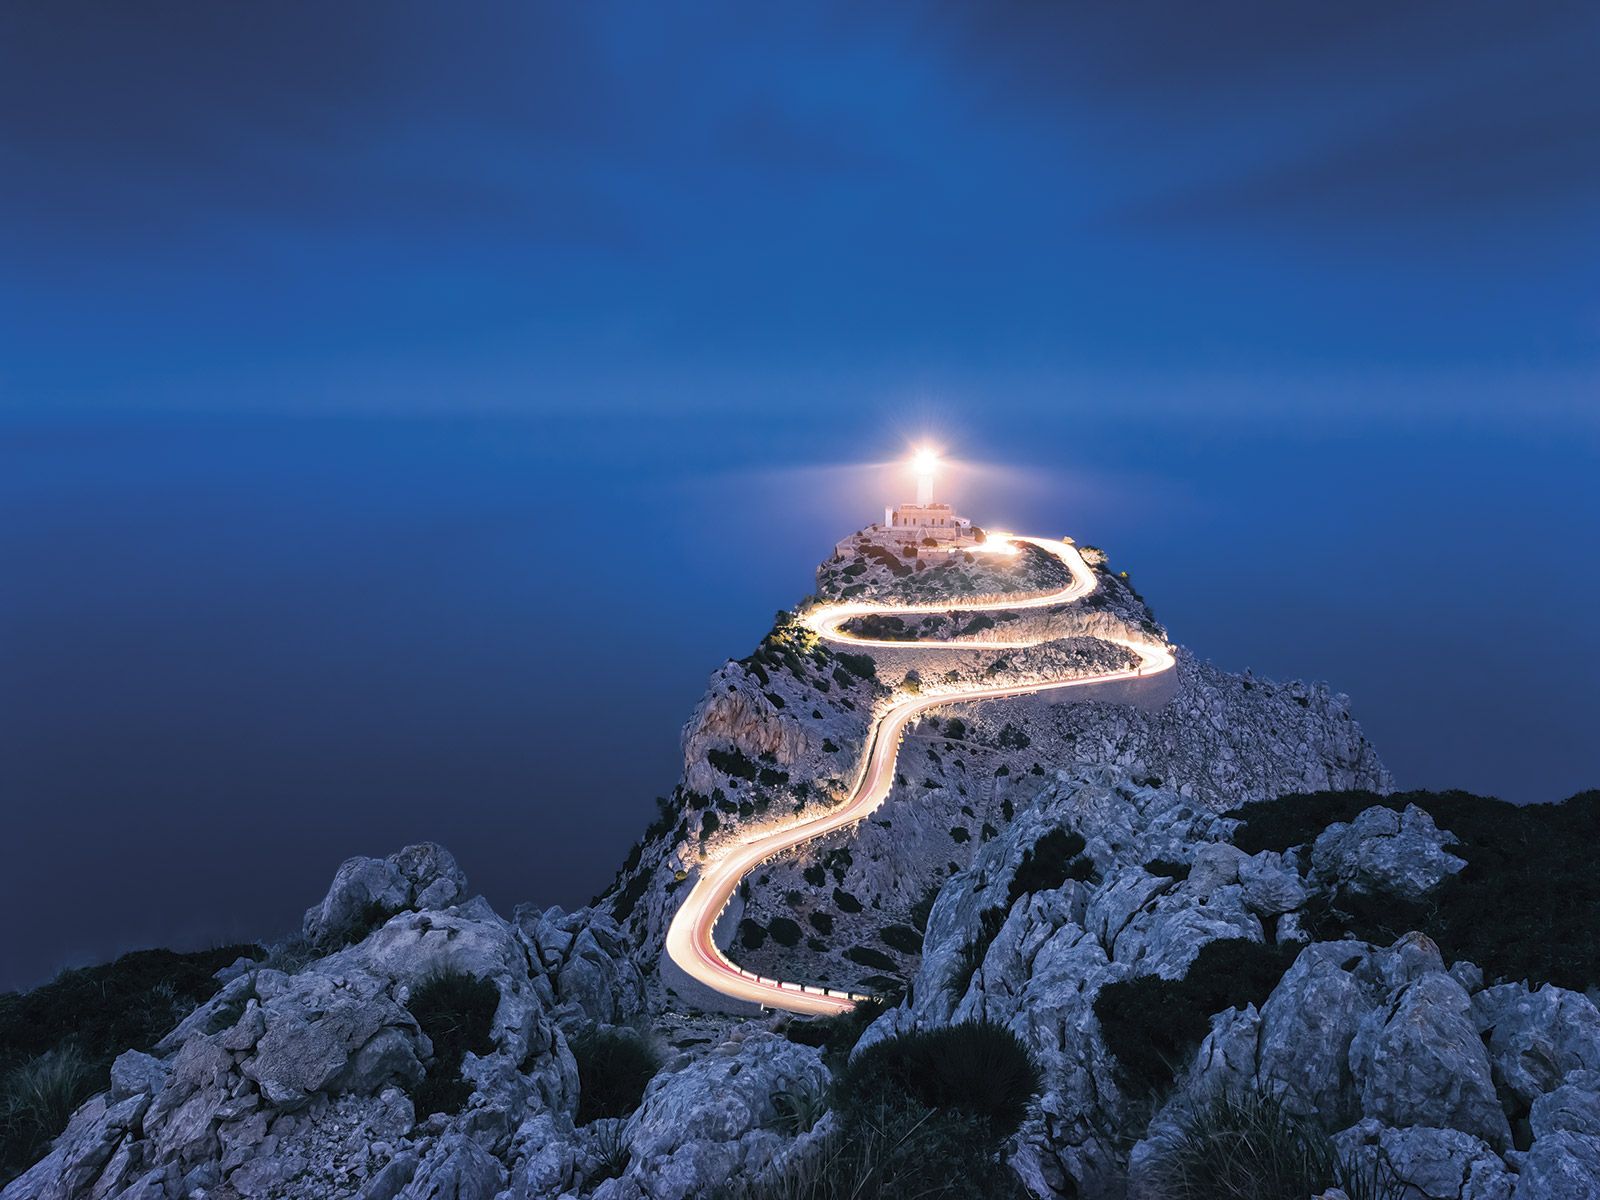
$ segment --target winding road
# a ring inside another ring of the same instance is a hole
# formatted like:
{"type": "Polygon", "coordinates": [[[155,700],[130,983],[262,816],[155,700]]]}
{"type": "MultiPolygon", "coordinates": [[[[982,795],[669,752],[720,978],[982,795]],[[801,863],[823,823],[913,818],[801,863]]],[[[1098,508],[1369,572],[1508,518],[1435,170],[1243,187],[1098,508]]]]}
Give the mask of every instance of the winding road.
{"type": "MultiPolygon", "coordinates": [[[[1170,671],[1176,664],[1170,647],[1143,641],[1100,636],[1102,640],[1125,647],[1139,660],[1132,666],[1089,676],[1027,684],[946,688],[898,700],[881,713],[873,725],[855,783],[846,801],[828,813],[802,818],[782,828],[765,830],[724,848],[700,868],[698,877],[668,926],[665,954],[690,977],[732,999],[801,1013],[826,1015],[848,1010],[865,996],[763,977],[739,967],[714,943],[714,927],[743,879],[763,863],[809,841],[862,821],[883,803],[892,787],[899,747],[908,724],[927,710],[958,703],[1077,688],[1092,688],[1170,671]]],[[[895,606],[855,603],[818,606],[801,620],[823,640],[857,647],[1022,649],[1043,641],[888,641],[853,637],[841,627],[851,619],[869,615],[898,616],[993,609],[1003,611],[1052,606],[1082,598],[1098,586],[1093,572],[1071,544],[1047,539],[991,535],[991,541],[1027,542],[1061,558],[1073,579],[1060,591],[1010,600],[895,606]]]]}

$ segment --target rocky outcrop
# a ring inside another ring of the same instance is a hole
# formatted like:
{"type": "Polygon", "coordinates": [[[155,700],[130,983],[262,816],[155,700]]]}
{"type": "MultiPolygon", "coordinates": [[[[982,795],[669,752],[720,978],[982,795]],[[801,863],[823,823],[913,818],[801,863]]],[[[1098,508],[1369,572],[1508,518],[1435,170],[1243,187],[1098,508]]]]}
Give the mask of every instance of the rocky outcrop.
{"type": "Polygon", "coordinates": [[[165,1200],[209,1194],[251,1200],[344,1197],[488,1200],[504,1191],[531,1121],[569,1135],[580,1085],[563,1029],[635,1018],[642,1004],[643,984],[614,922],[595,912],[519,911],[515,924],[502,920],[482,899],[460,899],[466,880],[446,851],[426,844],[383,859],[354,859],[342,866],[327,898],[307,919],[317,932],[338,927],[343,914],[372,901],[407,905],[357,941],[291,972],[253,965],[230,971],[223,987],[159,1042],[152,1053],[125,1053],[113,1066],[111,1090],[83,1105],[47,1157],[0,1192],[6,1200],[96,1200],[116,1196],[165,1200]],[[459,1112],[419,1114],[411,1096],[438,1062],[437,1050],[409,1006],[414,995],[430,979],[455,972],[493,985],[488,1053],[466,1053],[459,1069],[469,1093],[459,1112]]]}
{"type": "Polygon", "coordinates": [[[360,937],[381,920],[401,911],[444,908],[466,898],[466,878],[448,851],[434,843],[421,843],[407,847],[385,859],[361,857],[349,859],[340,866],[325,898],[306,912],[302,934],[312,946],[326,949],[360,937]]]}
{"type": "Polygon", "coordinates": [[[636,1019],[645,1009],[645,985],[639,969],[630,956],[631,945],[613,920],[588,908],[571,913],[553,907],[538,911],[527,905],[517,907],[512,918],[518,936],[536,968],[535,982],[546,1010],[557,1023],[569,1030],[585,1024],[621,1025],[636,1019]]]}
{"type": "Polygon", "coordinates": [[[1334,823],[1316,838],[1311,855],[1311,879],[1317,886],[1372,895],[1382,894],[1413,900],[1438,886],[1446,877],[1465,868],[1465,861],[1447,851],[1451,836],[1438,830],[1431,816],[1413,804],[1400,813],[1384,807],[1368,808],[1351,823],[1334,823]]]}
{"type": "Polygon", "coordinates": [[[727,1181],[758,1175],[791,1146],[793,1131],[781,1131],[778,1104],[783,1093],[825,1096],[830,1078],[817,1049],[794,1044],[772,1033],[750,1032],[671,1072],[663,1073],[652,1083],[639,1110],[628,1121],[624,1135],[630,1163],[624,1176],[596,1192],[597,1200],[685,1200],[710,1194],[727,1181]]]}
{"type": "Polygon", "coordinates": [[[1211,1015],[1210,1030],[1152,1118],[1139,1095],[1130,1095],[1095,1015],[1095,999],[1106,985],[1136,976],[1182,977],[1203,944],[1220,939],[1306,941],[1295,916],[1339,888],[1367,887],[1415,897],[1419,879],[1441,880],[1461,865],[1443,850],[1454,838],[1429,820],[1374,807],[1317,839],[1312,854],[1245,853],[1229,843],[1236,823],[1168,789],[1140,786],[1104,771],[1063,774],[942,889],[929,917],[922,961],[906,1002],[873,1024],[864,1043],[901,1031],[983,1018],[1001,1022],[1023,1039],[1044,1069],[1044,1091],[1018,1139],[1011,1166],[1036,1195],[1157,1199],[1162,1157],[1188,1111],[1220,1092],[1277,1096],[1291,1114],[1329,1132],[1348,1163],[1380,1170],[1428,1200],[1592,1195],[1600,1119],[1597,1010],[1584,995],[1554,987],[1482,986],[1482,972],[1467,963],[1447,964],[1430,938],[1413,932],[1386,946],[1347,940],[1304,943],[1265,1000],[1211,1015]],[[1017,871],[1029,848],[1061,828],[1082,834],[1093,871],[1076,870],[1046,889],[1016,894],[1017,871]],[[1402,863],[1395,851],[1401,839],[1415,846],[1422,868],[1402,863]]]}

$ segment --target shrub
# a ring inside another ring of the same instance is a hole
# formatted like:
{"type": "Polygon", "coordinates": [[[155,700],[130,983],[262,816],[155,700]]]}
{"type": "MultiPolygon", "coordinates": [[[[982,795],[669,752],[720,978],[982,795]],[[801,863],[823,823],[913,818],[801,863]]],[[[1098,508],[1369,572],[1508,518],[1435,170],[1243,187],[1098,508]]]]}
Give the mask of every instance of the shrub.
{"type": "Polygon", "coordinates": [[[841,1069],[850,1052],[869,1025],[885,1011],[885,1005],[878,1001],[863,1001],[855,1004],[851,1009],[833,1016],[791,1019],[784,1031],[787,1039],[798,1044],[823,1048],[825,1062],[836,1072],[841,1069]]]}
{"type": "Polygon", "coordinates": [[[812,927],[819,933],[826,935],[832,934],[834,923],[833,918],[830,914],[823,912],[812,912],[807,918],[812,927]]]}
{"type": "Polygon", "coordinates": [[[909,925],[893,924],[882,929],[879,934],[881,940],[892,948],[906,954],[916,954],[921,952],[924,940],[923,935],[909,925]]]}
{"type": "Polygon", "coordinates": [[[969,988],[973,977],[981,966],[989,947],[1003,925],[1008,913],[1003,909],[994,907],[985,910],[980,914],[978,930],[972,939],[964,944],[958,954],[949,982],[952,989],[957,996],[963,996],[969,988]]]}
{"type": "Polygon", "coordinates": [[[1041,1083],[1040,1070],[1015,1034],[997,1022],[979,1021],[898,1034],[874,1043],[855,1055],[840,1077],[836,1100],[841,1108],[855,1113],[881,1105],[903,1105],[906,1101],[938,1111],[959,1113],[979,1123],[998,1143],[1017,1129],[1041,1083]]]}
{"type": "Polygon", "coordinates": [[[864,911],[861,903],[855,896],[837,887],[833,891],[833,898],[836,906],[843,912],[847,914],[855,914],[864,911]]]}
{"type": "Polygon", "coordinates": [[[872,657],[866,654],[839,653],[834,656],[842,669],[863,680],[873,680],[877,679],[876,664],[872,657]]]}
{"type": "Polygon", "coordinates": [[[802,936],[801,927],[791,919],[786,917],[775,917],[768,926],[768,933],[778,944],[787,948],[791,948],[799,944],[802,936]]]}
{"type": "Polygon", "coordinates": [[[1086,879],[1093,870],[1092,860],[1080,857],[1086,843],[1079,834],[1057,827],[1045,834],[1026,851],[1014,874],[1008,889],[1008,905],[1024,894],[1058,889],[1069,878],[1086,879]]]}
{"type": "Polygon", "coordinates": [[[1026,733],[1013,723],[1008,722],[1002,726],[997,738],[998,745],[1003,748],[1025,749],[1031,744],[1031,740],[1026,733]]]}
{"type": "Polygon", "coordinates": [[[844,951],[845,958],[860,965],[883,971],[895,971],[898,967],[896,961],[882,951],[869,947],[856,945],[844,951]]]}
{"type": "Polygon", "coordinates": [[[707,761],[711,766],[729,777],[755,781],[758,773],[757,764],[736,747],[725,751],[714,747],[707,752],[707,761]]]}
{"type": "Polygon", "coordinates": [[[1094,1005],[1103,1038],[1118,1061],[1125,1085],[1132,1091],[1156,1093],[1165,1088],[1182,1062],[1208,1033],[1213,1013],[1264,1001],[1293,960],[1298,946],[1269,946],[1242,939],[1225,939],[1205,944],[1182,979],[1168,980],[1149,974],[1108,984],[1100,990],[1094,1005]]]}
{"type": "Polygon", "coordinates": [[[757,950],[764,944],[767,936],[767,930],[759,923],[749,918],[745,918],[740,921],[738,928],[741,947],[750,950],[757,950]]]}
{"type": "Polygon", "coordinates": [[[632,876],[622,888],[617,892],[612,904],[612,915],[620,922],[626,921],[636,909],[639,900],[648,888],[649,878],[647,873],[639,872],[632,876]]]}
{"type": "Polygon", "coordinates": [[[492,1024],[500,993],[492,982],[460,971],[443,971],[430,976],[413,990],[407,1006],[434,1048],[426,1076],[412,1095],[418,1119],[436,1112],[458,1113],[473,1093],[470,1085],[459,1072],[466,1053],[487,1054],[493,1049],[492,1024]]]}
{"type": "Polygon", "coordinates": [[[580,1094],[576,1124],[585,1125],[597,1119],[626,1117],[638,1108],[648,1084],[660,1068],[660,1056],[647,1040],[633,1031],[612,1027],[594,1027],[581,1032],[568,1040],[578,1067],[580,1094]]]}
{"type": "Polygon", "coordinates": [[[999,1157],[988,1133],[980,1123],[956,1113],[940,1113],[911,1104],[889,1104],[861,1114],[823,1139],[815,1154],[795,1159],[774,1179],[739,1179],[713,1194],[713,1200],[1024,1200],[1027,1194],[999,1157]]]}
{"type": "Polygon", "coordinates": [[[790,1136],[796,1136],[810,1131],[828,1109],[826,1091],[808,1086],[798,1086],[778,1090],[769,1097],[775,1113],[773,1127],[790,1136]]]}
{"type": "Polygon", "coordinates": [[[341,947],[360,943],[370,934],[383,926],[399,911],[375,899],[366,901],[339,929],[330,932],[328,940],[321,944],[341,947]]]}
{"type": "Polygon", "coordinates": [[[1314,1196],[1339,1186],[1354,1200],[1397,1200],[1404,1190],[1389,1174],[1354,1170],[1341,1161],[1326,1133],[1286,1111],[1279,1097],[1254,1091],[1236,1095],[1221,1091],[1182,1117],[1178,1131],[1164,1140],[1154,1161],[1153,1180],[1164,1200],[1276,1200],[1314,1196]]]}
{"type": "Polygon", "coordinates": [[[71,1115],[82,1103],[105,1086],[104,1068],[86,1058],[73,1042],[67,1042],[8,1069],[0,1078],[0,1150],[5,1156],[0,1162],[0,1182],[41,1158],[48,1151],[51,1141],[65,1128],[71,1115]]]}
{"type": "Polygon", "coordinates": [[[595,1165],[584,1181],[587,1187],[621,1176],[629,1165],[631,1154],[626,1136],[626,1123],[620,1119],[611,1119],[597,1125],[593,1131],[590,1144],[595,1156],[595,1165]]]}

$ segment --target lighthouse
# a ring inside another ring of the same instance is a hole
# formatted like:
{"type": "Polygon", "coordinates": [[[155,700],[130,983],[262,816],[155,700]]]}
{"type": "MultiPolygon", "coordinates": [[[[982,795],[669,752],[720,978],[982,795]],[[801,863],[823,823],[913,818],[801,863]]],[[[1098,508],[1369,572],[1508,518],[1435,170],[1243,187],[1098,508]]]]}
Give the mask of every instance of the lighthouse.
{"type": "Polygon", "coordinates": [[[950,505],[934,500],[934,479],[940,465],[939,452],[931,447],[920,447],[912,455],[906,466],[915,481],[916,500],[886,507],[882,524],[871,526],[860,534],[839,544],[841,553],[847,544],[864,538],[894,549],[901,557],[920,558],[946,554],[975,545],[979,539],[970,520],[957,514],[950,505]]]}

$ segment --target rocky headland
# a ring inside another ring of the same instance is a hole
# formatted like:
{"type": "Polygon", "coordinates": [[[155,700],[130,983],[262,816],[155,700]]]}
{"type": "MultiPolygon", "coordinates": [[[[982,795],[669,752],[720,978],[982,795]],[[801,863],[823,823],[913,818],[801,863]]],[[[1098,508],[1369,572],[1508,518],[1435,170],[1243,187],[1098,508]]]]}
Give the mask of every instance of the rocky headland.
{"type": "MultiPolygon", "coordinates": [[[[1212,1194],[1388,1200],[1577,1200],[1600,1196],[1599,889],[1583,856],[1600,820],[1600,792],[1526,809],[1460,793],[1398,793],[1343,697],[1325,687],[1228,674],[1181,650],[1171,687],[1154,702],[1001,700],[943,706],[907,733],[890,797],[867,821],[763,866],[725,919],[731,954],[752,971],[870,990],[884,999],[837,1019],[731,1014],[674,985],[660,967],[663,933],[693,868],[732,837],[839,802],[874,718],[892,698],[973,679],[1019,680],[1107,669],[1125,652],[1105,636],[1166,638],[1129,580],[1088,552],[1099,585],[1089,601],[979,625],[958,611],[871,635],[906,642],[905,653],[839,653],[784,613],[755,653],[717,669],[684,732],[684,775],[607,890],[577,912],[523,905],[504,917],[474,894],[449,851],[429,843],[343,864],[294,937],[213,957],[130,958],[0,1001],[6,1200],[144,1200],[360,1197],[364,1200],[688,1200],[692,1197],[1009,1196],[1151,1200],[1212,1194]],[[1222,1144],[1258,1188],[1224,1194],[1209,1152],[1222,1144]],[[922,662],[917,639],[970,638],[973,647],[922,662]],[[1042,638],[1026,653],[989,644],[1042,638]]],[[[940,577],[866,553],[822,565],[818,593],[939,601],[1060,586],[1044,561],[953,560],[940,577]]]]}

